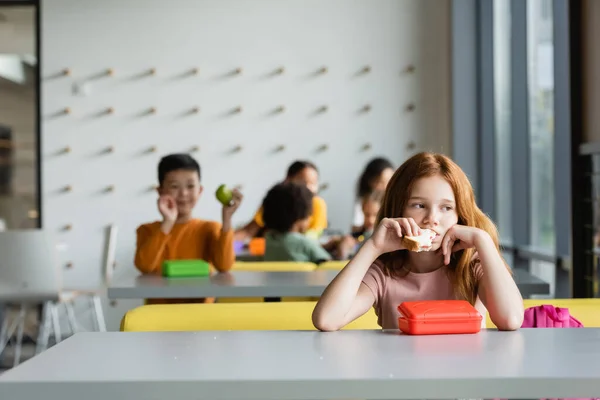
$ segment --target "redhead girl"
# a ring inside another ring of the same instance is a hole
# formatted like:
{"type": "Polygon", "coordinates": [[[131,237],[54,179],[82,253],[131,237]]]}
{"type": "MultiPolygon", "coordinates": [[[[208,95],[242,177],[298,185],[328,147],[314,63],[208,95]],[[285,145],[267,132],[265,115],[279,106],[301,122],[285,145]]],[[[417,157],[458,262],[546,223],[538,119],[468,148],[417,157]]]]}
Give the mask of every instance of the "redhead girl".
{"type": "Polygon", "coordinates": [[[339,330],[374,307],[382,329],[398,329],[398,305],[404,301],[426,300],[464,299],[474,305],[483,316],[482,327],[485,327],[485,316],[488,311],[493,322],[500,330],[516,330],[521,326],[524,314],[522,297],[499,250],[498,235],[494,224],[477,206],[471,184],[461,168],[446,156],[432,153],[419,153],[408,160],[394,173],[387,187],[375,231],[349,263],[328,286],[313,311],[313,322],[316,328],[323,331],[339,330]],[[436,234],[431,251],[411,252],[403,247],[402,236],[419,236],[421,229],[432,229],[436,234]]]}

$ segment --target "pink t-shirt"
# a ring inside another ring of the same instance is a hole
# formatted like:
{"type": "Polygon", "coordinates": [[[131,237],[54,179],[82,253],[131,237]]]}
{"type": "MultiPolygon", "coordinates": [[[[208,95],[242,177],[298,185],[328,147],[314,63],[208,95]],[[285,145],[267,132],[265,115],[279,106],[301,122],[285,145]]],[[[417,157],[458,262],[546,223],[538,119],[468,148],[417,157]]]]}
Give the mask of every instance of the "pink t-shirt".
{"type": "MultiPolygon", "coordinates": [[[[378,324],[384,329],[398,329],[398,321],[399,313],[397,309],[398,305],[405,301],[434,300],[443,300],[456,299],[452,285],[447,273],[447,267],[442,267],[429,273],[416,273],[410,272],[402,278],[393,278],[385,275],[383,269],[377,262],[370,267],[362,281],[371,291],[375,299],[374,307],[378,320],[378,324]]],[[[487,311],[478,297],[475,306],[483,317],[482,322],[482,328],[485,328],[485,319],[487,311]]],[[[477,279],[481,279],[482,269],[478,264],[475,268],[477,279]]]]}

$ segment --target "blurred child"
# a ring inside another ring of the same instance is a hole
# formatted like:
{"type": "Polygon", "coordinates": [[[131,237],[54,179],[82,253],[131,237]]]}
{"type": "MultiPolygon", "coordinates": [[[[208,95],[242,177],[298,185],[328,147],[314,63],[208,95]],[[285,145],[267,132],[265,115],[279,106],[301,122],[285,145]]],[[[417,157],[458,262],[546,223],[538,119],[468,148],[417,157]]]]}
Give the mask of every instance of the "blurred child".
{"type": "MultiPolygon", "coordinates": [[[[283,183],[287,183],[291,182],[304,184],[314,195],[312,199],[312,210],[308,224],[307,232],[311,233],[313,237],[318,237],[327,226],[327,209],[325,201],[320,197],[316,195],[318,190],[319,174],[316,166],[310,162],[306,161],[295,161],[289,166],[286,177],[283,183]]],[[[255,215],[252,221],[242,228],[235,232],[235,240],[241,241],[249,239],[260,235],[264,227],[262,206],[255,215]]]]}
{"type": "Polygon", "coordinates": [[[265,248],[264,261],[302,261],[318,263],[332,258],[328,252],[315,240],[304,235],[310,226],[310,220],[312,212],[313,194],[305,185],[291,182],[276,184],[267,194],[263,202],[263,216],[266,230],[265,239],[265,248]]]}
{"type": "Polygon", "coordinates": [[[363,224],[353,232],[353,236],[361,241],[369,238],[375,229],[377,217],[383,200],[384,190],[375,190],[364,196],[361,200],[361,208],[363,216],[363,224]]]}
{"type": "Polygon", "coordinates": [[[336,260],[345,260],[352,256],[365,241],[370,238],[376,225],[376,219],[382,203],[384,192],[380,190],[376,190],[371,192],[364,196],[361,202],[361,209],[364,216],[362,226],[356,228],[351,235],[347,235],[340,237],[334,237],[326,244],[323,247],[329,251],[336,260]]]}
{"type": "MultiPolygon", "coordinates": [[[[158,164],[159,195],[157,206],[163,220],[141,225],[137,230],[137,245],[134,264],[141,273],[158,275],[162,273],[162,264],[165,260],[188,259],[201,259],[210,263],[217,271],[222,272],[230,270],[235,260],[231,222],[232,215],[238,208],[242,200],[242,194],[234,189],[232,203],[222,208],[222,223],[192,218],[192,212],[203,190],[200,181],[200,167],[196,160],[187,154],[171,154],[162,158],[158,164]]],[[[159,303],[204,302],[212,299],[193,299],[189,300],[175,299],[171,301],[155,299],[146,303],[159,303]]]]}
{"type": "Polygon", "coordinates": [[[382,157],[378,157],[371,160],[365,167],[359,179],[357,187],[356,203],[355,205],[353,223],[353,231],[361,230],[364,223],[364,215],[362,209],[362,205],[364,198],[374,191],[384,191],[394,171],[392,163],[388,160],[382,157]]]}

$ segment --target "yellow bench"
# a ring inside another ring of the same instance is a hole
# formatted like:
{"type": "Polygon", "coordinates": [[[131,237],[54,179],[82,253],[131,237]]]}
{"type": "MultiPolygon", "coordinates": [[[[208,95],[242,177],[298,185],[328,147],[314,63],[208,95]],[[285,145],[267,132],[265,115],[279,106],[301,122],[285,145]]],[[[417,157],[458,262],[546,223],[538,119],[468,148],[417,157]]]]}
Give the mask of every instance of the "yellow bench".
{"type": "MultiPolygon", "coordinates": [[[[152,305],[142,306],[129,311],[125,315],[121,323],[121,331],[186,331],[209,330],[315,330],[311,317],[316,302],[283,302],[279,303],[195,304],[160,305],[152,305]]],[[[373,310],[366,314],[349,325],[346,329],[378,329],[377,318],[373,310]]]]}
{"type": "MultiPolygon", "coordinates": [[[[311,317],[316,302],[283,302],[279,303],[196,304],[158,305],[149,305],[138,307],[126,313],[121,324],[121,331],[178,331],[201,330],[314,330],[311,317]]],[[[581,321],[585,327],[600,327],[600,299],[544,299],[540,300],[524,300],[525,308],[545,304],[551,304],[555,306],[569,308],[571,315],[581,321]]],[[[351,323],[346,329],[379,329],[375,312],[371,309],[368,313],[351,323]]],[[[491,328],[496,328],[491,322],[488,314],[486,327],[491,328]]]]}

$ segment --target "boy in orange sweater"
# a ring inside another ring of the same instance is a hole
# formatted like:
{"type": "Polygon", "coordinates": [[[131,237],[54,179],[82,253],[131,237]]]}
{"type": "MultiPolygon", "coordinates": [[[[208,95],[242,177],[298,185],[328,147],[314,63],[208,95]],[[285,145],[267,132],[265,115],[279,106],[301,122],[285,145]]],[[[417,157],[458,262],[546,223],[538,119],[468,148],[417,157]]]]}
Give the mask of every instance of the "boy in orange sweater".
{"type": "MultiPolygon", "coordinates": [[[[196,160],[187,154],[171,154],[162,158],[158,166],[159,189],[158,209],[162,217],[161,221],[141,225],[137,230],[137,245],[135,259],[135,264],[138,270],[145,274],[162,274],[162,261],[177,259],[201,259],[207,261],[219,272],[225,272],[231,269],[235,260],[231,222],[232,216],[241,204],[242,196],[238,190],[233,190],[233,199],[230,205],[222,207],[222,223],[192,218],[192,211],[204,189],[200,183],[200,167],[196,160]]],[[[169,300],[155,299],[146,302],[154,304],[158,303],[209,302],[213,299],[175,299],[169,300]]]]}

